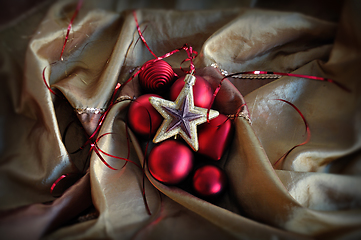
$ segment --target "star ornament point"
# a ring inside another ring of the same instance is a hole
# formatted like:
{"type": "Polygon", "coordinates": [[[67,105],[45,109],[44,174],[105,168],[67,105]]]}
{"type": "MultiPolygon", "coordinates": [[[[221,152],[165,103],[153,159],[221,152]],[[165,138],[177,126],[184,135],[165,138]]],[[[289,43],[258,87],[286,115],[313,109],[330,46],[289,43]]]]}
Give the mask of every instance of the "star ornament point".
{"type": "MultiPolygon", "coordinates": [[[[198,151],[198,142],[197,125],[204,124],[207,120],[207,113],[208,109],[194,106],[193,93],[193,85],[186,83],[184,87],[174,102],[155,97],[150,97],[149,100],[153,107],[163,116],[164,120],[158,130],[153,140],[154,143],[157,143],[177,135],[180,135],[191,147],[194,151],[198,151]]],[[[219,115],[219,112],[214,110],[210,110],[209,119],[213,119],[219,115]]]]}

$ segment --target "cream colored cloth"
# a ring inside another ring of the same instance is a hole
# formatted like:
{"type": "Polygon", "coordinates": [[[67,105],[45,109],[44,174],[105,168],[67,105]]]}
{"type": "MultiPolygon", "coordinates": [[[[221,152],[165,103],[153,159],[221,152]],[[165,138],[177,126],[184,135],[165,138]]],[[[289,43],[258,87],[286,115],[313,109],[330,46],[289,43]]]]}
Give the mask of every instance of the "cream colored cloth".
{"type": "MultiPolygon", "coordinates": [[[[204,76],[215,88],[222,77],[219,71],[209,66],[214,63],[227,72],[258,70],[289,72],[332,78],[352,91],[348,92],[331,83],[301,78],[283,77],[277,80],[256,80],[228,79],[224,83],[214,105],[225,114],[232,114],[246,101],[252,125],[242,118],[235,119],[235,136],[229,149],[220,162],[229,177],[229,187],[223,198],[215,204],[208,203],[174,186],[166,186],[153,179],[146,169],[145,186],[146,196],[152,215],[147,215],[142,194],[142,170],[129,162],[123,169],[124,161],[106,157],[106,161],[117,170],[112,170],[105,166],[93,150],[89,156],[89,144],[82,151],[74,152],[85,143],[96,127],[101,112],[107,108],[117,83],[124,83],[130,76],[134,68],[153,58],[138,36],[135,21],[130,7],[161,7],[161,1],[146,5],[132,5],[114,1],[85,1],[74,21],[62,58],[60,56],[68,24],[76,8],[75,1],[60,1],[53,4],[47,3],[30,16],[1,31],[0,63],[2,80],[1,97],[1,162],[0,169],[1,199],[0,232],[5,238],[26,239],[304,239],[312,238],[333,239],[361,239],[361,161],[360,157],[361,137],[361,87],[359,78],[361,42],[361,4],[355,0],[333,5],[321,0],[313,7],[307,1],[297,9],[297,3],[288,7],[281,1],[272,9],[287,10],[293,9],[303,12],[266,10],[267,2],[243,2],[236,4],[237,8],[226,8],[211,1],[204,1],[191,12],[190,2],[172,2],[175,9],[137,9],[136,13],[139,24],[151,49],[159,56],[187,44],[191,45],[199,54],[195,61],[197,74],[204,76]],[[61,174],[79,173],[86,174],[61,197],[56,200],[50,193],[50,187],[61,174]],[[287,100],[299,108],[309,125],[311,133],[310,142],[293,150],[281,163],[274,165],[288,150],[306,139],[305,126],[299,114],[290,105],[275,99],[287,100]],[[99,217],[86,221],[73,221],[93,204],[99,217]],[[47,89],[42,77],[43,71],[46,80],[60,96],[55,96],[47,89]],[[209,10],[201,10],[202,6],[209,6],[209,10]],[[322,11],[322,3],[329,12],[322,11]]],[[[98,134],[112,133],[99,140],[99,148],[111,154],[129,159],[143,165],[143,143],[129,130],[131,143],[129,153],[126,126],[126,115],[130,101],[122,101],[112,106],[102,125],[98,134]]],[[[136,78],[122,89],[117,97],[128,96],[135,97],[140,94],[138,83],[136,78]]],[[[186,57],[185,53],[178,53],[166,59],[175,70],[186,57]]]]}

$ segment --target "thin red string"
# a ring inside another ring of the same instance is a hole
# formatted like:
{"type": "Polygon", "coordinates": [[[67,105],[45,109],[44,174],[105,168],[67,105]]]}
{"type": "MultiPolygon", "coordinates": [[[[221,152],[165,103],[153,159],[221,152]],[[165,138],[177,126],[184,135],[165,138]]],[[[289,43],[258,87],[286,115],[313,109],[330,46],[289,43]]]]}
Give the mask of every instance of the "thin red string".
{"type": "MultiPolygon", "coordinates": [[[[104,113],[101,116],[99,120],[96,128],[92,134],[84,144],[84,145],[77,150],[78,151],[82,149],[87,145],[91,143],[100,130],[101,126],[102,126],[103,122],[110,110],[117,102],[115,102],[115,98],[121,86],[120,82],[119,84],[118,82],[113,92],[110,103],[108,107],[104,113]]],[[[127,100],[129,99],[124,99],[127,100]]]]}
{"type": "Polygon", "coordinates": [[[60,98],[65,99],[64,97],[56,93],[56,92],[52,90],[47,81],[45,77],[45,71],[47,67],[45,67],[42,72],[42,75],[43,81],[45,85],[50,92],[56,96],[60,98]]]}
{"type": "Polygon", "coordinates": [[[211,102],[210,103],[208,107],[207,114],[207,122],[209,122],[209,114],[212,106],[217,95],[220,90],[222,83],[227,77],[223,77],[220,82],[218,86],[215,90],[212,96],[211,102]]]}
{"type": "MultiPolygon", "coordinates": [[[[141,33],[142,37],[144,33],[148,26],[147,27],[146,25],[141,33]]],[[[140,35],[134,45],[135,47],[141,38],[140,35]]],[[[138,29],[138,31],[139,31],[139,30],[138,29]]],[[[133,48],[133,50],[134,50],[134,49],[133,48]]]]}
{"type": "MultiPolygon", "coordinates": [[[[193,62],[193,60],[199,54],[195,51],[194,51],[192,47],[187,44],[185,44],[180,48],[174,50],[160,57],[157,56],[151,49],[146,41],[140,28],[135,9],[133,12],[133,17],[135,21],[139,37],[140,37],[142,41],[145,45],[149,52],[155,57],[155,61],[158,61],[168,57],[182,50],[185,50],[188,56],[189,57],[184,60],[183,60],[181,64],[187,61],[190,61],[190,71],[186,71],[181,67],[180,67],[184,72],[189,73],[196,70],[193,62]]],[[[144,66],[143,64],[143,67],[136,72],[125,84],[131,80],[148,66],[149,65],[144,66]]]]}
{"type": "Polygon", "coordinates": [[[67,131],[68,131],[70,126],[75,122],[73,121],[71,121],[66,127],[62,136],[62,140],[63,144],[65,141],[65,137],[67,133],[67,131]]]}
{"type": "Polygon", "coordinates": [[[99,151],[98,146],[96,144],[92,143],[91,145],[91,149],[94,150],[94,151],[98,156],[103,163],[109,168],[113,170],[117,170],[118,169],[114,168],[108,164],[105,160],[101,155],[99,151]]]}
{"type": "Polygon", "coordinates": [[[148,143],[147,141],[146,146],[144,153],[144,157],[142,171],[143,171],[142,182],[142,193],[143,199],[147,213],[149,214],[147,215],[151,215],[151,212],[146,198],[145,187],[145,171],[146,159],[146,155],[148,150],[149,142],[148,143]]]}
{"type": "Polygon", "coordinates": [[[238,115],[241,111],[243,107],[246,107],[247,111],[248,112],[249,112],[248,107],[249,106],[245,103],[243,103],[237,110],[236,114],[238,115]]]}
{"type": "Polygon", "coordinates": [[[152,64],[157,61],[159,61],[172,55],[182,50],[185,50],[190,57],[189,57],[182,62],[182,63],[186,61],[190,61],[190,71],[186,71],[181,67],[180,67],[183,72],[189,73],[195,70],[194,64],[193,61],[194,58],[197,57],[198,53],[188,46],[188,44],[186,44],[180,48],[174,50],[162,56],[152,60],[153,61],[148,61],[144,64],[143,64],[141,68],[132,75],[127,81],[123,83],[122,87],[123,87],[136,77],[139,74],[152,64]]]}
{"type": "Polygon", "coordinates": [[[183,61],[182,63],[186,61],[191,61],[190,68],[190,72],[195,70],[194,64],[193,63],[193,59],[199,54],[195,51],[193,51],[193,48],[187,44],[180,48],[170,52],[160,57],[157,56],[151,49],[147,43],[140,28],[135,9],[133,12],[133,16],[135,21],[138,33],[139,36],[147,48],[150,53],[156,58],[154,59],[160,60],[168,57],[181,50],[185,50],[187,52],[188,58],[184,60],[183,61]],[[196,55],[194,56],[193,57],[193,52],[196,55]]]}
{"type": "MultiPolygon", "coordinates": [[[[114,100],[116,95],[116,91],[118,91],[121,85],[117,84],[112,97],[110,105],[106,111],[101,117],[99,121],[96,129],[93,133],[88,139],[86,143],[80,148],[77,151],[84,148],[86,145],[90,143],[91,147],[90,151],[94,151],[102,162],[109,168],[113,170],[118,170],[114,168],[109,164],[107,162],[101,154],[117,159],[126,161],[122,168],[129,162],[132,163],[142,170],[143,176],[142,183],[142,195],[147,213],[151,215],[150,209],[146,198],[145,191],[145,172],[144,168],[145,164],[142,167],[137,163],[129,159],[130,153],[130,146],[128,132],[126,132],[127,136],[127,146],[128,150],[127,154],[127,158],[119,157],[108,153],[104,151],[99,147],[98,143],[102,137],[115,133],[107,133],[103,134],[94,140],[93,140],[99,131],[101,127],[106,116],[110,110],[117,102],[114,100]]],[[[66,177],[65,175],[56,180],[53,184],[52,189],[57,185],[60,180],[66,177]]],[[[147,152],[148,145],[147,143],[146,152],[147,152]]],[[[128,98],[124,100],[129,100],[128,98]]],[[[150,115],[149,113],[148,111],[148,115],[150,115]]]]}
{"type": "Polygon", "coordinates": [[[307,136],[306,140],[303,142],[297,145],[296,145],[289,150],[279,159],[273,164],[275,166],[285,159],[289,154],[291,151],[300,146],[307,144],[310,140],[311,136],[311,132],[308,124],[304,116],[300,110],[292,103],[286,100],[280,99],[274,99],[276,100],[284,102],[288,104],[294,108],[298,113],[301,117],[305,125],[307,136]]]}
{"type": "MultiPolygon", "coordinates": [[[[116,159],[123,160],[127,161],[128,162],[132,163],[138,167],[139,168],[141,168],[141,166],[137,163],[129,159],[129,157],[128,158],[119,157],[114,155],[112,155],[108,153],[107,153],[99,148],[98,143],[98,141],[102,138],[107,135],[113,134],[115,133],[104,133],[106,134],[102,134],[99,138],[97,138],[94,145],[96,146],[99,151],[105,155],[116,159]]],[[[130,149],[129,147],[128,150],[128,157],[129,155],[130,149]]]]}
{"type": "Polygon", "coordinates": [[[110,104],[107,109],[101,116],[97,124],[97,126],[96,128],[90,137],[88,137],[87,141],[77,150],[74,152],[72,153],[75,153],[83,149],[89,144],[93,144],[97,142],[97,138],[96,140],[95,138],[99,132],[102,125],[107,115],[111,109],[116,103],[127,100],[131,100],[130,99],[126,99],[119,101],[115,101],[116,92],[118,91],[121,85],[118,83],[115,88],[110,104]]]}
{"type": "MultiPolygon", "coordinates": [[[[128,150],[127,155],[127,159],[131,158],[130,157],[130,138],[129,134],[128,125],[129,124],[125,123],[125,130],[127,142],[127,148],[128,150]]],[[[123,164],[122,168],[126,166],[128,162],[126,161],[124,165],[123,164]]]]}
{"type": "MultiPolygon", "coordinates": [[[[240,117],[239,114],[242,110],[243,107],[246,107],[247,113],[248,114],[249,114],[248,105],[245,103],[244,103],[237,109],[234,119],[237,117],[240,117]]],[[[228,120],[232,118],[233,117],[228,117],[227,121],[228,120]]]]}
{"type": "Polygon", "coordinates": [[[181,66],[181,68],[184,72],[189,73],[191,73],[195,71],[195,66],[193,62],[193,59],[197,57],[198,56],[198,52],[193,50],[193,48],[187,44],[185,44],[182,48],[187,52],[188,58],[187,58],[181,62],[181,64],[187,61],[190,61],[190,71],[184,71],[181,66]]]}
{"type": "Polygon", "coordinates": [[[313,76],[307,75],[288,73],[277,72],[265,71],[244,71],[246,72],[241,72],[230,74],[222,78],[219,84],[215,90],[213,94],[211,102],[208,108],[207,115],[207,121],[209,121],[209,114],[211,107],[212,106],[217,95],[221,87],[223,82],[226,78],[244,74],[251,74],[255,75],[266,74],[279,75],[283,76],[296,77],[309,79],[313,80],[324,81],[334,84],[345,91],[350,92],[352,91],[340,83],[334,80],[327,78],[313,76]]]}
{"type": "MultiPolygon", "coordinates": [[[[190,71],[185,71],[186,73],[191,72],[195,70],[193,59],[199,54],[191,47],[186,44],[180,48],[172,51],[160,57],[157,57],[148,45],[141,31],[137,20],[135,11],[133,11],[133,15],[136,23],[138,32],[140,37],[147,48],[151,54],[155,57],[154,61],[149,62],[145,64],[122,85],[118,83],[115,88],[108,107],[106,111],[102,115],[99,120],[97,126],[95,130],[88,139],[84,145],[77,150],[78,151],[84,148],[88,144],[92,145],[90,151],[94,151],[103,163],[109,168],[113,170],[117,170],[109,165],[106,161],[101,154],[117,159],[125,160],[126,162],[130,162],[140,167],[138,164],[130,160],[129,159],[129,150],[130,152],[129,141],[128,144],[128,158],[123,158],[109,154],[98,147],[98,141],[103,137],[112,133],[107,133],[102,135],[94,140],[94,139],[99,132],[105,118],[115,103],[115,98],[120,88],[123,87],[142,71],[150,64],[163,59],[172,55],[182,50],[185,50],[188,56],[181,64],[187,61],[190,61],[190,71]]],[[[60,57],[61,60],[66,45],[73,22],[81,7],[83,1],[79,0],[76,10],[68,26],[68,28],[64,43],[60,57]]],[[[147,212],[150,216],[151,213],[146,199],[145,188],[145,161],[142,168],[143,174],[143,181],[142,194],[147,212]]],[[[45,74],[46,66],[43,71],[43,78],[44,82],[47,87],[53,94],[58,96],[50,87],[47,83],[45,78],[45,74]]],[[[63,175],[59,180],[55,182],[53,188],[60,180],[67,176],[63,175]]],[[[146,147],[145,154],[146,154],[148,147],[148,143],[146,147]]],[[[127,142],[129,139],[127,136],[127,142]]],[[[180,68],[184,71],[182,67],[180,68]]]]}
{"type": "Polygon", "coordinates": [[[79,0],[75,11],[70,21],[68,26],[67,31],[64,42],[60,56],[60,60],[62,60],[62,58],[65,48],[66,45],[68,40],[70,31],[72,27],[72,25],[83,3],[83,0],[79,0]]]}
{"type": "Polygon", "coordinates": [[[60,176],[52,185],[50,189],[50,193],[52,194],[56,186],[62,179],[66,178],[69,174],[64,174],[60,176]]]}
{"type": "Polygon", "coordinates": [[[72,153],[72,154],[76,153],[85,148],[88,144],[92,144],[94,141],[95,136],[97,135],[102,125],[106,115],[107,115],[110,109],[108,108],[101,116],[99,120],[96,128],[92,134],[92,135],[88,137],[87,141],[77,150],[73,152],[72,153]]]}
{"type": "Polygon", "coordinates": [[[136,14],[136,12],[137,11],[133,10],[133,15],[136,25],[138,33],[140,37],[150,53],[156,58],[157,58],[157,54],[156,56],[155,53],[151,50],[146,41],[140,29],[140,28],[136,14]]]}
{"type": "Polygon", "coordinates": [[[219,128],[228,121],[231,120],[232,120],[236,117],[233,116],[236,116],[237,117],[244,106],[247,106],[247,104],[245,103],[241,105],[238,109],[236,113],[237,114],[228,115],[226,119],[220,124],[219,123],[216,127],[215,125],[215,128],[219,128]]]}
{"type": "MultiPolygon", "coordinates": [[[[140,167],[138,164],[132,161],[127,158],[121,158],[107,153],[99,148],[98,144],[99,139],[108,134],[104,134],[94,141],[95,136],[97,135],[102,125],[105,118],[114,104],[115,104],[115,98],[122,84],[118,83],[115,88],[111,98],[110,103],[107,110],[104,112],[99,120],[96,128],[92,135],[88,137],[88,139],[84,145],[74,152],[74,153],[79,151],[89,144],[91,145],[90,152],[93,150],[104,164],[109,168],[113,170],[117,170],[108,164],[101,154],[118,159],[125,160],[126,162],[130,162],[140,167]]],[[[68,25],[67,32],[60,56],[61,61],[68,40],[70,31],[72,27],[74,21],[83,3],[83,0],[79,0],[75,11],[68,25]]],[[[45,76],[45,72],[47,67],[45,67],[42,73],[42,77],[45,85],[51,93],[63,99],[66,99],[59,95],[54,91],[50,87],[47,82],[45,76]]],[[[59,182],[59,181],[68,175],[64,174],[56,180],[53,184],[51,188],[51,193],[55,187],[59,182]]],[[[128,142],[128,144],[128,157],[130,149],[128,142]]]]}
{"type": "MultiPolygon", "coordinates": [[[[60,58],[58,59],[62,60],[62,58],[66,45],[67,44],[70,32],[71,29],[74,21],[77,15],[80,10],[83,3],[83,0],[79,0],[77,4],[77,5],[76,9],[68,25],[67,32],[65,38],[60,56],[60,58]]],[[[49,91],[55,95],[64,99],[64,98],[60,96],[55,92],[51,89],[46,80],[45,75],[45,71],[47,67],[46,66],[43,70],[42,74],[43,80],[45,84],[49,91]]]]}
{"type": "MultiPolygon", "coordinates": [[[[150,209],[146,198],[145,187],[145,167],[147,159],[147,155],[149,144],[149,142],[147,142],[146,145],[143,156],[144,156],[143,161],[143,165],[142,172],[143,170],[142,179],[142,194],[146,209],[148,214],[151,215],[150,209]]],[[[150,113],[147,108],[143,107],[146,111],[148,115],[149,123],[149,135],[148,133],[149,139],[151,138],[152,128],[152,122],[150,113]]]]}
{"type": "Polygon", "coordinates": [[[342,89],[348,92],[350,92],[352,91],[340,83],[332,79],[314,76],[300,74],[286,73],[279,72],[265,71],[247,71],[245,72],[240,72],[231,74],[226,76],[226,77],[230,77],[238,75],[247,74],[252,74],[257,75],[268,74],[285,76],[296,77],[310,79],[314,80],[325,81],[336,85],[342,89]]]}

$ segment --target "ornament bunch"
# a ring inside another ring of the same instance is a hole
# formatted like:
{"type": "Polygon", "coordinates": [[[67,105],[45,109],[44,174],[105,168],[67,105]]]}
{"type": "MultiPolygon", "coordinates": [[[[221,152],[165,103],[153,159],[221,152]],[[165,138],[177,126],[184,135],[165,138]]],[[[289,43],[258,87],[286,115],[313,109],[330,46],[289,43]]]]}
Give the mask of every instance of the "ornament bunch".
{"type": "Polygon", "coordinates": [[[163,60],[150,60],[143,65],[143,69],[139,74],[139,82],[144,93],[131,103],[128,112],[128,123],[133,132],[143,141],[153,141],[155,144],[147,157],[147,165],[150,173],[157,180],[165,184],[179,186],[192,185],[186,188],[196,195],[207,200],[220,196],[227,186],[227,178],[225,172],[216,165],[223,155],[232,138],[232,122],[228,117],[211,108],[207,119],[207,112],[212,100],[213,90],[210,84],[200,76],[189,74],[178,78],[169,64],[163,60]]]}

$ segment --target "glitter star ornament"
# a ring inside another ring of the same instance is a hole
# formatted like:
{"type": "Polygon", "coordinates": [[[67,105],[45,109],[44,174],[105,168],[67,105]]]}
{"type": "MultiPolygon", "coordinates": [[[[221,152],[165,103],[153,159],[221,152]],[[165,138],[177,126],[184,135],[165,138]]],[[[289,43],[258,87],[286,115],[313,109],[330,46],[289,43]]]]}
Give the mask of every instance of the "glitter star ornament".
{"type": "MultiPolygon", "coordinates": [[[[193,86],[195,83],[196,77],[190,74],[187,74],[184,80],[185,84],[182,90],[175,101],[170,101],[156,97],[150,97],[149,100],[153,107],[163,116],[164,120],[158,130],[153,140],[154,143],[157,143],[177,135],[180,135],[191,147],[194,151],[198,151],[199,146],[198,144],[197,125],[207,122],[207,109],[194,106],[193,90],[193,86]]],[[[213,119],[219,115],[218,111],[210,110],[209,119],[213,119]]]]}

